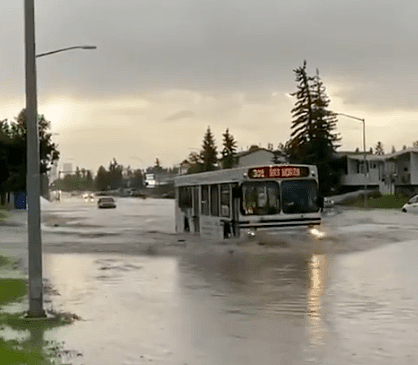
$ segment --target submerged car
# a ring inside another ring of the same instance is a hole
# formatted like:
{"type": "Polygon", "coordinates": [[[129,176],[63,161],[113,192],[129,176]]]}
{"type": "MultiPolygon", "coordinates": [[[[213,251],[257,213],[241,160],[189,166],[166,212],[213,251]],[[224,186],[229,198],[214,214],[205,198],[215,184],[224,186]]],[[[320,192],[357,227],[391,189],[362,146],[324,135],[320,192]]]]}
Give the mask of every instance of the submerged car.
{"type": "Polygon", "coordinates": [[[99,199],[98,200],[97,205],[98,203],[98,208],[116,208],[116,204],[114,199],[111,197],[103,197],[99,199]]]}
{"type": "Polygon", "coordinates": [[[415,195],[402,207],[402,212],[418,213],[418,195],[415,195]]]}

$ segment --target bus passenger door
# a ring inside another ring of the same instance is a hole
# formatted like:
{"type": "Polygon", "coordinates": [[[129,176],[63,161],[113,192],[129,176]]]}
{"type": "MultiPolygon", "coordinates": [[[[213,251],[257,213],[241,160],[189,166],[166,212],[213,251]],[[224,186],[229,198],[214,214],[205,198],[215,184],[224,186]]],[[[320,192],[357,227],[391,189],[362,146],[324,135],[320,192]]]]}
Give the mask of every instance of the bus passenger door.
{"type": "Polygon", "coordinates": [[[199,188],[200,187],[196,186],[191,189],[193,189],[192,208],[192,218],[193,222],[194,230],[195,233],[199,233],[200,229],[199,209],[200,200],[199,199],[199,188]]]}
{"type": "Polygon", "coordinates": [[[233,184],[232,187],[232,211],[231,213],[233,229],[232,229],[234,237],[239,237],[240,234],[239,229],[239,214],[241,198],[241,190],[238,184],[233,184]]]}

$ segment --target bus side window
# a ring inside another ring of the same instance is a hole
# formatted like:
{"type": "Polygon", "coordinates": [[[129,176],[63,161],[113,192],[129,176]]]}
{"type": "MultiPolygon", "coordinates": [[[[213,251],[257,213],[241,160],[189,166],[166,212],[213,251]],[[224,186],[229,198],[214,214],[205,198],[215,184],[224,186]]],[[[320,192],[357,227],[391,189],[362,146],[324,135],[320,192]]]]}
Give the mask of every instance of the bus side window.
{"type": "Polygon", "coordinates": [[[202,185],[201,189],[201,214],[204,215],[209,215],[209,192],[208,185],[202,185]]]}
{"type": "Polygon", "coordinates": [[[211,203],[211,216],[219,216],[219,189],[218,185],[211,185],[211,191],[210,189],[211,195],[210,193],[211,203]]]}
{"type": "Polygon", "coordinates": [[[221,216],[224,217],[229,217],[230,215],[230,186],[227,184],[222,184],[221,187],[221,216]]]}

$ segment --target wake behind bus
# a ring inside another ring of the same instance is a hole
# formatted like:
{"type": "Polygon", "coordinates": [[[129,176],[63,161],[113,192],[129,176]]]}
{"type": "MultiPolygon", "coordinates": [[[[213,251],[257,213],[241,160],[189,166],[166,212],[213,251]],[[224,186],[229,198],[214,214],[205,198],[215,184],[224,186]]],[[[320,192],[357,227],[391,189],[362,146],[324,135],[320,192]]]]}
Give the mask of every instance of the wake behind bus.
{"type": "Polygon", "coordinates": [[[244,233],[250,234],[257,230],[287,229],[291,227],[311,227],[321,224],[321,213],[323,202],[319,195],[317,167],[312,165],[287,164],[285,165],[269,165],[245,167],[178,176],[175,179],[175,220],[176,232],[191,232],[207,238],[220,239],[239,237],[244,233]]]}

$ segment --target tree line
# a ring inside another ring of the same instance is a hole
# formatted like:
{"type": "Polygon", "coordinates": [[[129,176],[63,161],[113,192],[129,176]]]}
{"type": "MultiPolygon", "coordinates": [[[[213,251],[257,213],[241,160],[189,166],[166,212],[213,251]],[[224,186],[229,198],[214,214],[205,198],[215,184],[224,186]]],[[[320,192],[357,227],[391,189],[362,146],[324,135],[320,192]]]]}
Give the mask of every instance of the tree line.
{"type": "Polygon", "coordinates": [[[127,168],[117,162],[114,157],[107,169],[102,164],[98,169],[95,178],[93,178],[91,171],[86,169],[77,167],[74,174],[67,174],[62,178],[55,180],[53,184],[54,189],[66,191],[100,191],[113,190],[130,187],[135,189],[139,189],[143,187],[143,178],[141,169],[132,170],[129,165],[127,168]]]}
{"type": "MultiPolygon", "coordinates": [[[[106,169],[102,164],[98,169],[95,177],[93,178],[91,171],[86,169],[77,167],[74,174],[67,174],[62,178],[57,179],[53,184],[54,189],[66,191],[100,191],[115,190],[123,188],[141,189],[145,187],[143,172],[141,169],[133,169],[129,166],[126,167],[118,163],[114,157],[106,169]]],[[[178,173],[178,168],[165,168],[161,166],[160,160],[156,158],[155,164],[146,169],[146,173],[152,173],[160,175],[173,174],[178,173]]]]}

